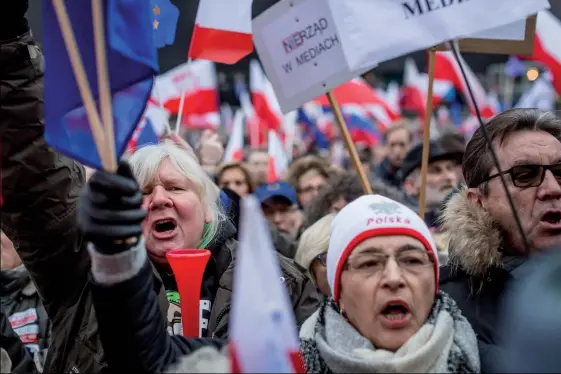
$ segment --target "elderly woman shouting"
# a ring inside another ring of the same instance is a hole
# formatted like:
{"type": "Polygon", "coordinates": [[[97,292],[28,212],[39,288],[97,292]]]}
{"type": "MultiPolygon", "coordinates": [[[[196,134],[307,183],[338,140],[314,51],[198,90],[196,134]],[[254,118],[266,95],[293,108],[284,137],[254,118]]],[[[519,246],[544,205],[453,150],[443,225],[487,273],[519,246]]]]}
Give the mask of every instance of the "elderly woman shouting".
{"type": "Polygon", "coordinates": [[[479,373],[479,359],[476,337],[471,327],[451,298],[438,289],[438,257],[431,233],[421,218],[402,204],[378,195],[368,195],[359,198],[342,209],[333,221],[327,259],[327,276],[332,295],[304,324],[300,331],[301,349],[309,373],[366,373],[383,372],[406,373],[479,373]]]}

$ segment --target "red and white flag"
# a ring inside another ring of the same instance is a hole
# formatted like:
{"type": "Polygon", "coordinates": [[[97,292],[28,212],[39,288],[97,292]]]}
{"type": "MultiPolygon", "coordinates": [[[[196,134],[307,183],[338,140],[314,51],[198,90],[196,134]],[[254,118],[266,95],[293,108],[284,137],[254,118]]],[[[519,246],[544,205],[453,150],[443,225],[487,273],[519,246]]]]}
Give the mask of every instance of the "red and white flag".
{"type": "Polygon", "coordinates": [[[232,131],[227,145],[224,154],[224,162],[239,162],[243,161],[244,135],[244,115],[242,110],[238,109],[235,114],[233,120],[232,131]]]}
{"type": "Polygon", "coordinates": [[[267,130],[272,130],[279,131],[283,120],[283,117],[278,100],[275,94],[271,84],[266,77],[258,61],[252,60],[250,63],[250,89],[252,102],[256,115],[260,118],[261,126],[266,126],[267,130]]]}
{"type": "Polygon", "coordinates": [[[288,168],[289,164],[289,159],[286,153],[282,142],[277,132],[273,130],[269,130],[268,141],[268,151],[269,155],[268,172],[267,182],[272,183],[279,180],[283,175],[288,168]]]}
{"type": "MultiPolygon", "coordinates": [[[[472,113],[475,113],[475,106],[471,99],[469,92],[458,63],[455,58],[453,52],[450,51],[436,52],[435,63],[435,79],[450,81],[458,91],[462,93],[472,113]]],[[[475,74],[460,55],[462,65],[465,71],[477,105],[484,120],[493,116],[497,113],[493,105],[489,102],[487,93],[475,74]]]]}
{"type": "Polygon", "coordinates": [[[233,295],[229,334],[230,338],[231,373],[305,373],[304,364],[299,352],[299,342],[291,303],[282,280],[282,276],[270,235],[270,231],[263,215],[260,205],[254,196],[250,196],[242,199],[239,250],[234,275],[234,286],[236,291],[233,295]]]}
{"type": "Polygon", "coordinates": [[[208,0],[200,0],[191,41],[188,57],[192,59],[203,59],[226,64],[234,64],[252,52],[253,48],[251,20],[252,20],[252,0],[230,0],[226,1],[208,0]]]}
{"type": "Polygon", "coordinates": [[[182,122],[192,128],[203,128],[216,129],[220,123],[220,113],[216,73],[214,63],[200,60],[189,63],[184,63],[161,75],[156,77],[152,96],[152,101],[158,103],[162,102],[163,106],[172,114],[178,115],[181,101],[181,95],[185,92],[185,97],[183,105],[182,122]]]}
{"type": "Polygon", "coordinates": [[[553,77],[553,84],[558,94],[561,95],[561,21],[549,11],[545,10],[538,14],[536,29],[536,33],[533,59],[539,61],[547,66],[553,77]]]}

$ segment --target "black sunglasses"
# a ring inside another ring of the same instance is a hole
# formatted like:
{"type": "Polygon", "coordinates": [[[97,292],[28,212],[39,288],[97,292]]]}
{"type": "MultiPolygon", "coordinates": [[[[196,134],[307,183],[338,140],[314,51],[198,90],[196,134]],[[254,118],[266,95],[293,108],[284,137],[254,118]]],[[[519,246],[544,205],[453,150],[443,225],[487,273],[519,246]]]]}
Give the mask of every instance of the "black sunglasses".
{"type": "Polygon", "coordinates": [[[327,254],[327,252],[323,252],[315,257],[320,263],[321,265],[326,266],[327,254]]]}
{"type": "Polygon", "coordinates": [[[486,182],[503,174],[509,174],[515,187],[522,188],[539,187],[545,179],[546,170],[550,170],[560,185],[561,183],[561,163],[551,165],[518,165],[513,167],[506,171],[492,175],[482,181],[482,183],[486,182]]]}

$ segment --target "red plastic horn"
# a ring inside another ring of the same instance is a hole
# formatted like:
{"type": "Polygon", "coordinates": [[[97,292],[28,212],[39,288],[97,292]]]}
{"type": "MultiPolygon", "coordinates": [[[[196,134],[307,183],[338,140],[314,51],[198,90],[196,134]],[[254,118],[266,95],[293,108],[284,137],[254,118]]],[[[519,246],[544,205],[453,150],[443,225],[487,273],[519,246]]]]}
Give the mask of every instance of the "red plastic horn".
{"type": "Polygon", "coordinates": [[[210,257],[210,251],[203,249],[180,249],[167,252],[166,256],[169,262],[175,277],[178,289],[182,319],[182,326],[183,336],[188,337],[200,337],[200,298],[203,275],[208,261],[210,257]]]}

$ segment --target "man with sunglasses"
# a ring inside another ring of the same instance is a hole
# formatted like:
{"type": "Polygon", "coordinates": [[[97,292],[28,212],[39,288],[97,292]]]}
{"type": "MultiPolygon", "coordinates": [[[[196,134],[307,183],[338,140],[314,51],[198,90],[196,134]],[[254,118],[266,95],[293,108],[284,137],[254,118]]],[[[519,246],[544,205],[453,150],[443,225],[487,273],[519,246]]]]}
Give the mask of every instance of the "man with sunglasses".
{"type": "Polygon", "coordinates": [[[479,127],[467,145],[463,160],[463,173],[467,187],[451,198],[444,211],[442,228],[450,233],[449,264],[441,270],[441,288],[454,298],[478,335],[482,372],[491,372],[493,362],[501,350],[501,339],[496,328],[501,320],[500,306],[513,281],[523,277],[529,255],[553,249],[561,250],[561,119],[553,113],[532,109],[512,109],[499,114],[484,125],[492,145],[486,141],[484,132],[479,127]],[[500,169],[493,160],[493,150],[497,155],[500,169]],[[511,211],[510,198],[517,212],[511,211]]]}

